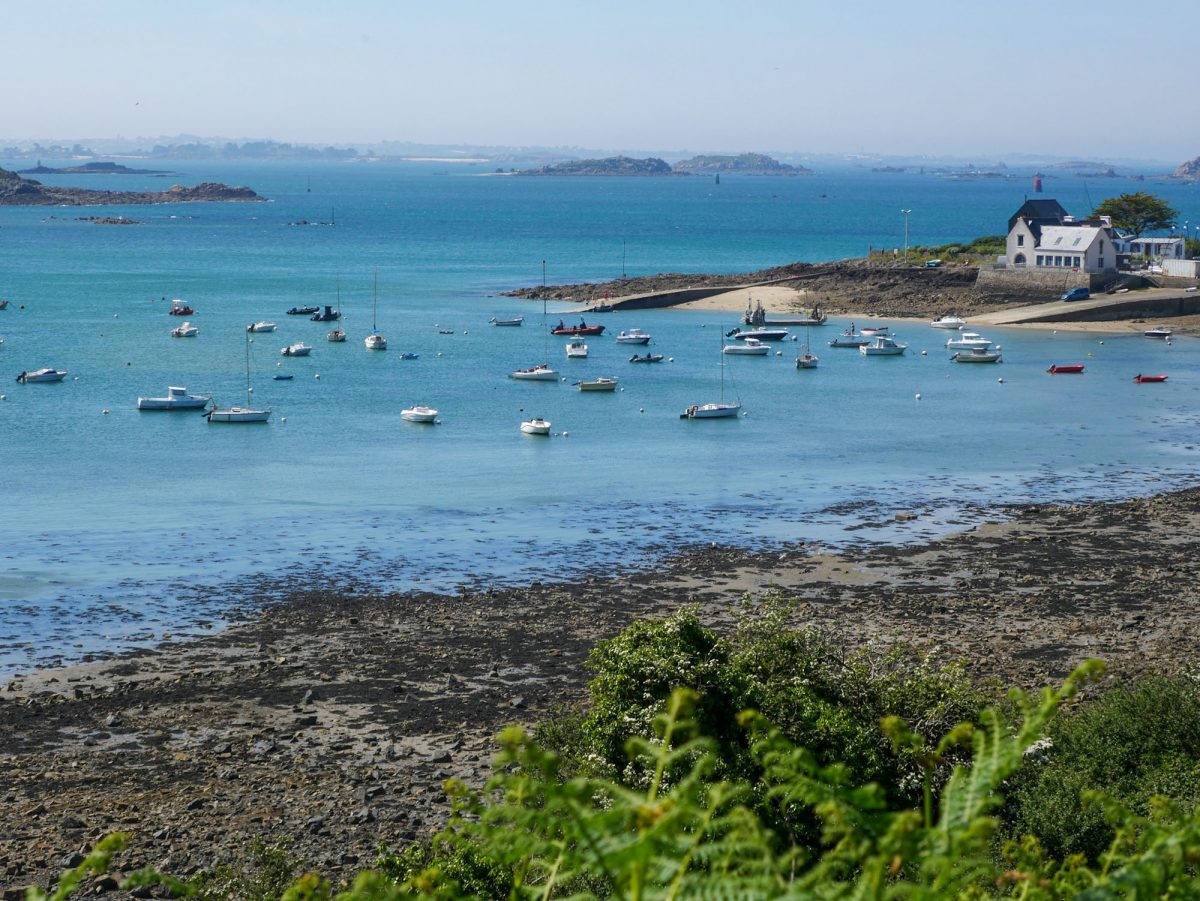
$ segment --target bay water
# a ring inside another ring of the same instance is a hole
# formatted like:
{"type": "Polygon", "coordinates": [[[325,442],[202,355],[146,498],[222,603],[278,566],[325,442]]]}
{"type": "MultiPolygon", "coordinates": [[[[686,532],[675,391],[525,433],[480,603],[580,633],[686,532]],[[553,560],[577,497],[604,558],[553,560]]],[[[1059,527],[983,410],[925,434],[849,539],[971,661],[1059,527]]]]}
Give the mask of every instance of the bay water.
{"type": "MultiPolygon", "coordinates": [[[[1001,232],[1028,190],[1026,180],[951,179],[850,169],[803,178],[531,179],[488,175],[484,167],[434,163],[179,163],[180,180],[249,184],[272,202],[95,208],[0,208],[0,370],[0,453],[5,488],[0,527],[0,674],[155,642],[161,635],[211,627],[264,596],[310,587],[446,591],[479,583],[565,579],[641,566],[683,545],[918,540],[969,523],[1012,501],[1113,499],[1193,484],[1200,456],[1200,341],[986,328],[1005,350],[1001,366],[950,364],[944,333],[911,322],[894,327],[910,354],[883,360],[825,346],[843,321],[810,331],[819,369],[796,371],[797,342],[784,342],[765,358],[721,357],[721,335],[740,320],[737,314],[672,309],[596,316],[607,328],[585,361],[566,360],[562,339],[547,335],[542,305],[499,296],[499,291],[541,282],[543,259],[551,284],[664,272],[729,272],[862,255],[869,246],[902,246],[905,208],[913,243],[939,243],[1001,232]],[[211,426],[197,413],[138,413],[134,400],[182,384],[227,406],[246,401],[245,325],[263,318],[279,324],[251,344],[253,403],[274,411],[267,426],[211,426]],[[645,328],[670,363],[634,366],[612,336],[626,327],[645,328]],[[348,342],[326,343],[329,325],[284,315],[293,305],[340,305],[348,342]],[[680,421],[685,406],[716,400],[722,392],[746,405],[740,420],[680,421]],[[173,339],[167,309],[176,296],[194,306],[198,338],[173,339]],[[506,373],[547,360],[562,372],[560,383],[516,383],[506,373]],[[46,365],[70,371],[62,384],[15,384],[16,373],[46,365]],[[398,411],[417,402],[440,409],[436,427],[404,423],[398,411]],[[580,393],[571,383],[600,374],[621,379],[616,394],[580,393]],[[377,326],[390,340],[385,354],[365,351],[378,272],[377,326]],[[519,422],[534,414],[552,420],[555,436],[541,440],[518,433],[519,422]],[[1048,376],[1051,363],[1086,363],[1083,376],[1048,376]],[[280,348],[301,340],[315,347],[307,358],[281,358],[280,348]],[[132,217],[137,225],[97,225],[78,216],[132,217]],[[1170,374],[1165,385],[1135,385],[1138,372],[1170,374]],[[489,318],[520,315],[524,328],[492,328],[489,318]],[[901,509],[923,513],[914,523],[893,522],[901,509]]],[[[1122,191],[1151,189],[1200,222],[1196,191],[1179,182],[1048,181],[1048,192],[1075,213],[1122,191]]],[[[155,190],[171,182],[145,176],[88,177],[87,186],[155,190]]],[[[550,303],[547,327],[572,308],[550,303]]],[[[83,185],[82,175],[41,178],[83,185]]]]}

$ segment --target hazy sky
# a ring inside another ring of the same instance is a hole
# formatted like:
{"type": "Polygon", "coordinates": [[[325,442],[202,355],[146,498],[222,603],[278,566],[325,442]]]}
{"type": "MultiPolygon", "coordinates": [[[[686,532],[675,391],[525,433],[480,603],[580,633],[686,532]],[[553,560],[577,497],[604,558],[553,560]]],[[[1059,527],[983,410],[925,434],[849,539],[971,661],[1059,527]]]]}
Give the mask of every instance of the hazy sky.
{"type": "Polygon", "coordinates": [[[1194,51],[1200,27],[1200,0],[977,3],[973,0],[719,2],[466,0],[418,3],[401,0],[170,0],[67,0],[52,5],[8,2],[1,6],[6,79],[0,139],[158,136],[185,133],[327,143],[403,140],[422,142],[664,149],[961,154],[999,157],[1016,152],[1180,160],[1200,155],[1200,64],[1194,51]]]}

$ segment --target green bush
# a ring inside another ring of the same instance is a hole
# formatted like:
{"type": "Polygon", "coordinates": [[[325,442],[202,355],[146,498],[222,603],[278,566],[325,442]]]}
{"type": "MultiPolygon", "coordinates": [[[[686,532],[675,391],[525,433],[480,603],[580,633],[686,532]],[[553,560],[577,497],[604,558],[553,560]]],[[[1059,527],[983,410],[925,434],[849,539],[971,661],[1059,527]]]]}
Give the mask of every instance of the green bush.
{"type": "Polygon", "coordinates": [[[1101,791],[1139,816],[1150,816],[1153,798],[1161,796],[1190,809],[1200,803],[1200,686],[1186,678],[1149,677],[1131,685],[1111,688],[1053,724],[1043,745],[1037,748],[1015,780],[1006,816],[1010,831],[1035,835],[1049,854],[1060,859],[1079,852],[1091,861],[1099,860],[1114,839],[1114,830],[1100,807],[1083,803],[1087,791],[1101,791]]]}

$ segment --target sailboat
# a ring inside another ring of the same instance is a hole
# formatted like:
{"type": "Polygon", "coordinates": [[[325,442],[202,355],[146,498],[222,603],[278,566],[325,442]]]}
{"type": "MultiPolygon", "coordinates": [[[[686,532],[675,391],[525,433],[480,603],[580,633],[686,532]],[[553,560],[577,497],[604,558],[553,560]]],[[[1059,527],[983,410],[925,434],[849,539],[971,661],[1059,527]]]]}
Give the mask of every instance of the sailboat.
{"type": "MultiPolygon", "coordinates": [[[[720,400],[716,403],[708,403],[700,405],[692,405],[679,415],[681,419],[729,418],[738,416],[742,407],[740,400],[735,403],[728,403],[724,401],[724,362],[722,357],[720,363],[721,370],[720,387],[720,400]]],[[[724,352],[724,344],[722,339],[722,355],[724,352]]]]}
{"type": "Polygon", "coordinates": [[[802,354],[796,358],[796,369],[812,369],[817,368],[819,362],[819,358],[811,352],[810,337],[810,331],[806,325],[806,339],[804,344],[800,347],[802,354]]]}
{"type": "Polygon", "coordinates": [[[363,340],[367,350],[387,350],[387,339],[378,330],[376,321],[377,299],[378,273],[376,269],[374,284],[373,312],[372,333],[363,340]]]}
{"type": "Polygon", "coordinates": [[[267,422],[271,414],[270,410],[258,410],[250,408],[253,390],[250,384],[250,350],[251,338],[247,332],[245,350],[247,404],[246,408],[238,407],[233,407],[226,409],[215,407],[204,414],[210,423],[254,423],[267,422]]]}
{"type": "MultiPolygon", "coordinates": [[[[347,333],[338,324],[334,329],[327,333],[327,341],[335,343],[341,343],[346,341],[347,333]]],[[[337,308],[338,315],[340,318],[340,272],[336,279],[336,286],[337,308]]]]}
{"type": "MultiPolygon", "coordinates": [[[[510,372],[509,377],[516,380],[559,381],[559,372],[551,368],[549,362],[544,362],[531,367],[510,372]]],[[[545,270],[545,259],[542,263],[543,275],[543,326],[544,358],[548,359],[548,333],[546,329],[546,304],[545,283],[546,279],[545,270]]]]}

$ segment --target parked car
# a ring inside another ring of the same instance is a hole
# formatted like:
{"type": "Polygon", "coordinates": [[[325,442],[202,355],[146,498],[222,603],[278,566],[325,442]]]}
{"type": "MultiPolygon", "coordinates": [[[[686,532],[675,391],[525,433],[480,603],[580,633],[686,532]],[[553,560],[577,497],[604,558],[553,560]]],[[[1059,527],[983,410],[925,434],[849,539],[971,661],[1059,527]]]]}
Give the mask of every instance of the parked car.
{"type": "Polygon", "coordinates": [[[930,259],[924,263],[925,268],[937,268],[942,266],[942,259],[930,259]]]}
{"type": "Polygon", "coordinates": [[[1078,287],[1069,290],[1061,295],[1060,300],[1065,301],[1071,301],[1089,299],[1090,295],[1089,289],[1084,287],[1078,287]]]}
{"type": "Polygon", "coordinates": [[[1158,264],[1152,264],[1147,267],[1148,273],[1154,275],[1161,275],[1165,272],[1162,266],[1158,264]]]}

